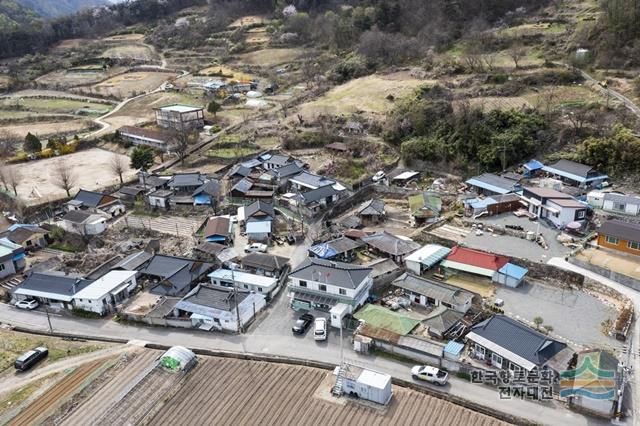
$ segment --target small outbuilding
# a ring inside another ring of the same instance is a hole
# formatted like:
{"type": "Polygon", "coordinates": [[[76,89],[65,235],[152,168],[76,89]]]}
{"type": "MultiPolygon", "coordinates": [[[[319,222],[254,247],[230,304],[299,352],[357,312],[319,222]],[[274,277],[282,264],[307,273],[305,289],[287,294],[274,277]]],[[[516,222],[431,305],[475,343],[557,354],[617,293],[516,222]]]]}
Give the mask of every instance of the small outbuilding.
{"type": "Polygon", "coordinates": [[[521,284],[525,277],[528,272],[527,269],[511,263],[507,263],[501,267],[493,277],[493,281],[497,283],[502,284],[508,287],[515,288],[521,284]]]}
{"type": "Polygon", "coordinates": [[[159,364],[162,367],[172,372],[184,372],[188,371],[196,365],[197,361],[195,353],[188,349],[182,346],[174,346],[165,352],[160,359],[159,364]]]}
{"type": "Polygon", "coordinates": [[[371,401],[379,404],[386,405],[389,403],[392,397],[392,378],[390,375],[363,368],[349,364],[344,363],[333,371],[337,375],[336,388],[339,388],[339,394],[346,394],[355,397],[371,401]]]}

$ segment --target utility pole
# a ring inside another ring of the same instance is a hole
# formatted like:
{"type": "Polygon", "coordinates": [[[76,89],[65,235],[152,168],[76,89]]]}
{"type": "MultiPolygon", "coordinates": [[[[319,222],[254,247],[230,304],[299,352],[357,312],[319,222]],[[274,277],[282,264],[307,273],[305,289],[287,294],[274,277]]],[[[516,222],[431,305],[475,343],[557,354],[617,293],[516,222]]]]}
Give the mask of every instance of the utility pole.
{"type": "MultiPolygon", "coordinates": [[[[241,334],[242,332],[241,319],[240,321],[239,308],[237,294],[237,287],[235,279],[234,268],[235,270],[234,266],[231,266],[231,270],[233,285],[234,300],[235,304],[236,316],[238,332],[241,334]]],[[[255,306],[254,304],[254,308],[255,310],[255,306]]]]}
{"type": "Polygon", "coordinates": [[[45,310],[47,318],[49,329],[49,333],[51,334],[53,333],[52,322],[51,324],[50,314],[48,308],[48,307],[45,303],[45,310]]]}

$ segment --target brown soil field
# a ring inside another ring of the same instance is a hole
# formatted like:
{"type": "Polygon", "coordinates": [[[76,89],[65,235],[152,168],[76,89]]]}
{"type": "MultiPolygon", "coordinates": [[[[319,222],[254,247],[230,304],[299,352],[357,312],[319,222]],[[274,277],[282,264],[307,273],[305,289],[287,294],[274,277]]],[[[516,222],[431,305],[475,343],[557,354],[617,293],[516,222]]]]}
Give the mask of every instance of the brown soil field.
{"type": "MultiPolygon", "coordinates": [[[[479,108],[485,111],[530,108],[533,106],[523,97],[482,97],[480,98],[473,98],[468,100],[471,106],[479,108]]],[[[454,102],[454,110],[460,105],[454,102]]]]}
{"type": "Polygon", "coordinates": [[[18,195],[28,206],[48,201],[58,200],[66,197],[65,191],[56,186],[54,182],[55,176],[55,170],[59,162],[65,161],[70,169],[74,171],[77,178],[77,183],[73,190],[72,195],[80,188],[91,190],[99,189],[116,184],[118,179],[111,170],[110,165],[111,158],[115,155],[119,155],[124,158],[127,168],[122,178],[127,179],[135,176],[135,171],[129,168],[129,157],[97,148],[93,148],[64,156],[21,163],[15,166],[22,177],[21,182],[18,186],[18,195]]]}
{"type": "Polygon", "coordinates": [[[129,43],[130,44],[123,44],[108,48],[100,55],[107,58],[115,58],[120,59],[127,58],[141,60],[152,60],[156,57],[155,52],[146,45],[129,43]]]}
{"type": "Polygon", "coordinates": [[[265,49],[239,55],[237,57],[236,64],[243,64],[267,67],[285,64],[296,60],[302,57],[307,51],[300,48],[276,48],[274,49],[265,49]]]}
{"type": "Polygon", "coordinates": [[[53,49],[56,50],[67,50],[79,47],[79,46],[90,41],[90,40],[87,39],[78,38],[74,39],[70,39],[64,40],[55,45],[53,49]]]}
{"type": "Polygon", "coordinates": [[[82,386],[84,381],[102,364],[109,361],[100,360],[83,365],[64,378],[42,395],[8,423],[8,426],[26,426],[36,424],[58,407],[79,390],[82,386]]]}
{"type": "Polygon", "coordinates": [[[2,90],[6,89],[7,85],[8,84],[10,80],[9,76],[3,75],[0,74],[0,90],[2,90]]]}
{"type": "Polygon", "coordinates": [[[121,41],[140,41],[144,39],[144,35],[142,34],[138,34],[134,33],[132,34],[128,34],[116,35],[102,39],[102,40],[106,42],[121,41]]]}
{"type": "Polygon", "coordinates": [[[56,122],[39,122],[28,124],[19,124],[3,126],[0,126],[0,130],[6,130],[16,134],[22,137],[26,136],[30,132],[39,137],[44,137],[62,133],[81,133],[85,130],[89,129],[94,123],[88,119],[75,119],[75,120],[56,122]]]}
{"type": "Polygon", "coordinates": [[[44,75],[36,79],[38,83],[55,86],[56,85],[66,88],[82,85],[93,84],[98,83],[106,79],[110,76],[124,71],[127,69],[123,67],[113,67],[106,71],[84,72],[68,72],[64,70],[55,71],[44,75]]]}
{"type": "Polygon", "coordinates": [[[254,15],[249,15],[237,19],[229,25],[229,28],[236,28],[244,26],[259,24],[266,24],[271,21],[267,18],[262,16],[254,15]]]}
{"type": "MultiPolygon", "coordinates": [[[[242,80],[251,80],[257,77],[251,74],[246,73],[239,70],[222,65],[215,65],[203,69],[199,71],[199,75],[200,74],[206,75],[216,73],[221,73],[227,76],[232,76],[230,77],[225,77],[223,78],[242,80]]],[[[218,78],[216,75],[214,78],[218,78]]]]}
{"type": "Polygon", "coordinates": [[[103,94],[110,94],[122,98],[130,97],[135,92],[139,94],[144,92],[148,92],[157,89],[163,82],[176,75],[171,73],[145,72],[132,72],[116,76],[100,83],[90,87],[90,91],[103,94]]]}

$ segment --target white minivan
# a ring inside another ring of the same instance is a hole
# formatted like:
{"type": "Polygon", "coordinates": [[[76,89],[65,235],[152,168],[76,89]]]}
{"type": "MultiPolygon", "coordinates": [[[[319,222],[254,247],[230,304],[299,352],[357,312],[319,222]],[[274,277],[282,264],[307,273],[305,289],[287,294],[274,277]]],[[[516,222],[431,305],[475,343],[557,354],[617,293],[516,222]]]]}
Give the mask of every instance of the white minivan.
{"type": "Polygon", "coordinates": [[[314,328],[314,340],[319,341],[323,341],[327,339],[327,322],[326,318],[320,317],[315,319],[314,328]]]}

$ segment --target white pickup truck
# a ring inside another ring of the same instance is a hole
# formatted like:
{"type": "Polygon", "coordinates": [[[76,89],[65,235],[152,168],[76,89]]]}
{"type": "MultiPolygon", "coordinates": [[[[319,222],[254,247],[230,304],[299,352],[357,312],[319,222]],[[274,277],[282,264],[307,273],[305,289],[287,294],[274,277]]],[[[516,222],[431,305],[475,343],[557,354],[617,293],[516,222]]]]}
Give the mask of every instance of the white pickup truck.
{"type": "Polygon", "coordinates": [[[441,386],[446,384],[448,379],[448,373],[439,369],[435,367],[429,366],[414,366],[411,370],[412,377],[415,379],[422,380],[433,383],[437,385],[441,386]]]}
{"type": "Polygon", "coordinates": [[[253,243],[245,246],[244,251],[245,253],[254,252],[266,253],[268,248],[266,244],[258,243],[253,243]]]}

